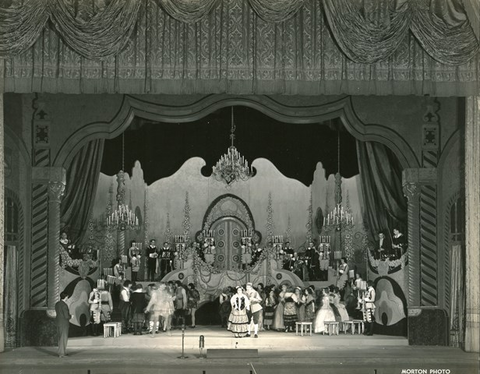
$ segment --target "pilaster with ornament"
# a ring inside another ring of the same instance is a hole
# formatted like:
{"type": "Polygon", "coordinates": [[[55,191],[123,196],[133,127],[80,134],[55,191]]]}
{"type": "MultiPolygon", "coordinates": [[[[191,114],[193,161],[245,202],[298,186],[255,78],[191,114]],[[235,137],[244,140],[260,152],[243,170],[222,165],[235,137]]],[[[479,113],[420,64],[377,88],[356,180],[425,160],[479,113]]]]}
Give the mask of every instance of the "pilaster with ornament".
{"type": "Polygon", "coordinates": [[[409,265],[408,278],[408,295],[407,295],[409,307],[420,306],[420,235],[419,231],[420,221],[419,203],[420,187],[418,183],[418,178],[415,178],[415,171],[419,169],[405,169],[402,176],[403,182],[403,191],[408,201],[407,213],[408,217],[408,249],[407,249],[409,265]]]}
{"type": "Polygon", "coordinates": [[[52,317],[54,316],[55,304],[59,298],[60,269],[59,264],[59,247],[58,243],[60,235],[60,207],[61,199],[65,192],[66,178],[66,174],[65,169],[58,167],[50,167],[36,169],[36,179],[39,180],[43,179],[48,181],[48,237],[47,260],[47,314],[52,317]]]}

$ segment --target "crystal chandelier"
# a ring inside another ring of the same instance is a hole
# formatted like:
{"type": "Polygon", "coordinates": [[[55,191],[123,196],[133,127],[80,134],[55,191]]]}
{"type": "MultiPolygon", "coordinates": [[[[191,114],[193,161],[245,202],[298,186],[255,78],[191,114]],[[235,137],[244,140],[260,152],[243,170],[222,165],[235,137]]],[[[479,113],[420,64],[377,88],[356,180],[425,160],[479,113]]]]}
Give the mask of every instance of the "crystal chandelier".
{"type": "Polygon", "coordinates": [[[234,144],[235,135],[234,134],[236,128],[234,124],[233,108],[232,106],[231,115],[231,132],[230,137],[231,141],[231,145],[228,149],[226,154],[224,154],[213,168],[212,176],[214,176],[217,181],[225,182],[228,188],[233,183],[240,180],[245,181],[251,178],[254,173],[253,168],[249,167],[247,162],[244,158],[237,150],[234,144]]]}
{"type": "Polygon", "coordinates": [[[344,228],[347,226],[354,224],[354,219],[348,203],[348,195],[347,198],[347,206],[345,209],[342,204],[342,190],[341,185],[342,183],[340,171],[340,132],[338,129],[337,134],[337,160],[338,158],[337,172],[335,175],[335,206],[333,210],[324,218],[324,227],[339,230],[343,227],[344,228]]]}
{"type": "Polygon", "coordinates": [[[122,169],[117,174],[117,196],[116,194],[117,208],[109,213],[106,218],[106,225],[108,229],[124,231],[128,229],[131,230],[137,230],[139,227],[139,220],[136,214],[129,205],[125,203],[125,183],[124,162],[124,134],[122,134],[122,169]]]}

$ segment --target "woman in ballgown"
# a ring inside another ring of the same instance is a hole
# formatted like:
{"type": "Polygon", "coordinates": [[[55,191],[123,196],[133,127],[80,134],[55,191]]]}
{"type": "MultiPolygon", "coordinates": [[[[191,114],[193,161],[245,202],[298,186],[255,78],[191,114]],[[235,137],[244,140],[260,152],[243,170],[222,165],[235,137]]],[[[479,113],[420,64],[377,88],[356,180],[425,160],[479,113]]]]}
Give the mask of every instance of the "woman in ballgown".
{"type": "Polygon", "coordinates": [[[327,321],[335,321],[335,316],[330,304],[329,289],[327,288],[322,290],[322,304],[316,316],[314,323],[314,333],[321,333],[325,331],[325,327],[324,322],[327,321]]]}
{"type": "Polygon", "coordinates": [[[288,285],[284,284],[281,286],[281,290],[278,296],[278,303],[275,312],[273,320],[272,328],[273,330],[282,331],[285,329],[284,320],[284,310],[285,298],[285,294],[287,291],[287,286],[288,285]]]}
{"type": "MultiPolygon", "coordinates": [[[[347,311],[345,306],[340,300],[340,296],[338,288],[335,288],[333,293],[330,298],[332,303],[333,303],[333,309],[337,311],[336,316],[336,321],[342,322],[345,321],[349,320],[350,318],[347,311]]],[[[343,331],[343,324],[340,324],[340,330],[343,331]]]]}

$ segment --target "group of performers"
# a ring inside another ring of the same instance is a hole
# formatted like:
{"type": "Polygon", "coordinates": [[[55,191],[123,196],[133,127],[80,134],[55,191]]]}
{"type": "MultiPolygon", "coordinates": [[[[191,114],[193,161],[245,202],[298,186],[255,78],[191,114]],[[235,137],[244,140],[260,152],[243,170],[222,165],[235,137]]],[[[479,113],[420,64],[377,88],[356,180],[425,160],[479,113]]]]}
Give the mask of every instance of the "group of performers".
{"type": "Polygon", "coordinates": [[[283,262],[283,269],[291,271],[297,275],[301,279],[307,281],[326,281],[328,278],[328,268],[330,264],[330,245],[322,243],[317,246],[315,242],[311,241],[304,252],[298,253],[291,247],[288,241],[283,244],[275,244],[280,247],[277,250],[283,262]]]}
{"type": "Polygon", "coordinates": [[[378,233],[378,240],[373,254],[376,259],[385,260],[394,260],[399,258],[406,252],[407,244],[407,240],[405,236],[397,229],[393,229],[393,234],[389,236],[387,232],[382,231],[378,233]]]}
{"type": "MultiPolygon", "coordinates": [[[[222,326],[232,332],[236,338],[244,337],[250,337],[253,328],[254,337],[258,338],[259,331],[272,330],[290,332],[295,331],[295,322],[311,322],[315,333],[323,333],[325,329],[325,322],[340,322],[355,319],[363,319],[366,325],[365,335],[373,335],[375,300],[375,291],[373,287],[373,282],[364,282],[368,285],[365,289],[361,289],[362,280],[358,275],[355,280],[351,280],[348,289],[348,297],[345,302],[342,301],[338,287],[333,285],[328,288],[317,290],[312,286],[303,289],[299,287],[293,288],[285,284],[278,288],[274,286],[264,287],[260,282],[255,289],[250,282],[245,286],[229,287],[224,290],[219,298],[219,310],[222,326]]],[[[343,324],[339,324],[341,331],[345,328],[343,324]]]]}

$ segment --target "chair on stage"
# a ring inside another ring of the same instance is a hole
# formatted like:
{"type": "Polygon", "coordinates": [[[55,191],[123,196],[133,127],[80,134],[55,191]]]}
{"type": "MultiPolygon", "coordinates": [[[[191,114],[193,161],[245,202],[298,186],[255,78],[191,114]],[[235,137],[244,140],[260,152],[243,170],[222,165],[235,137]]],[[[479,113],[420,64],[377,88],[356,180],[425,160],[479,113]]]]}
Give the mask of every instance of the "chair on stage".
{"type": "Polygon", "coordinates": [[[121,336],[122,327],[122,323],[120,322],[109,322],[104,324],[104,338],[111,337],[113,336],[115,338],[121,336]]]}
{"type": "Polygon", "coordinates": [[[327,331],[329,336],[332,335],[339,335],[339,322],[335,321],[326,321],[324,322],[325,328],[323,332],[323,334],[324,336],[327,331]]]}
{"type": "Polygon", "coordinates": [[[299,333],[299,328],[300,326],[300,335],[303,336],[309,334],[311,337],[312,335],[312,322],[296,322],[296,335],[298,335],[299,333]]]}

